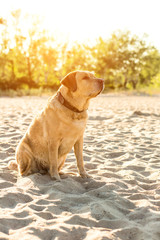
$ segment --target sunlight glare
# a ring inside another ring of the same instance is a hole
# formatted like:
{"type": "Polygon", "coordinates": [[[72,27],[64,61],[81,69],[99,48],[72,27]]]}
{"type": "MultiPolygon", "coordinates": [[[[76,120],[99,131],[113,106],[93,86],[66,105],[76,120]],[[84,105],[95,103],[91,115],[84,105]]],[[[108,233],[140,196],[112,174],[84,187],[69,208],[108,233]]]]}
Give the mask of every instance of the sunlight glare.
{"type": "MultiPolygon", "coordinates": [[[[26,1],[16,0],[7,0],[3,2],[3,8],[0,9],[0,15],[8,18],[12,10],[21,9],[24,16],[26,13],[37,15],[44,19],[44,23],[39,28],[43,27],[54,35],[58,40],[71,42],[76,41],[82,42],[90,40],[92,41],[100,36],[103,37],[108,38],[112,32],[119,29],[124,30],[130,30],[134,34],[142,35],[146,33],[150,35],[150,39],[159,45],[160,39],[160,34],[157,30],[159,19],[159,1],[157,0],[148,1],[144,0],[139,1],[139,0],[130,1],[126,0],[111,0],[113,1],[105,0],[60,0],[47,0],[43,1],[31,0],[26,1]]],[[[25,27],[27,30],[27,25],[25,27]]]]}

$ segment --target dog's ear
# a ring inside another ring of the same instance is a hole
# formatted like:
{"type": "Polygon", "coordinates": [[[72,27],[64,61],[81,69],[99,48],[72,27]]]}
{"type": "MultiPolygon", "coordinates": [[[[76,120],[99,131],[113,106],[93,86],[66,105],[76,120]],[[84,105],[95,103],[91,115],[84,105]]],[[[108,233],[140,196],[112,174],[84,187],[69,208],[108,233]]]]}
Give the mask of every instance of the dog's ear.
{"type": "Polygon", "coordinates": [[[76,72],[72,72],[68,74],[61,80],[61,82],[60,83],[67,87],[69,89],[74,92],[77,90],[76,76],[76,72]]]}

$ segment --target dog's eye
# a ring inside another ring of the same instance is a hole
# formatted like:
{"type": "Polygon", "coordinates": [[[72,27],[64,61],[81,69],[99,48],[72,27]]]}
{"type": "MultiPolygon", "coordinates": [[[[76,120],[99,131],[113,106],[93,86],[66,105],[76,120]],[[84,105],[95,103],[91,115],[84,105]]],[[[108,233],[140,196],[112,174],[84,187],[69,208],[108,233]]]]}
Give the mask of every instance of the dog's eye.
{"type": "Polygon", "coordinates": [[[91,78],[89,76],[85,76],[85,78],[84,76],[82,80],[89,80],[91,78]]]}

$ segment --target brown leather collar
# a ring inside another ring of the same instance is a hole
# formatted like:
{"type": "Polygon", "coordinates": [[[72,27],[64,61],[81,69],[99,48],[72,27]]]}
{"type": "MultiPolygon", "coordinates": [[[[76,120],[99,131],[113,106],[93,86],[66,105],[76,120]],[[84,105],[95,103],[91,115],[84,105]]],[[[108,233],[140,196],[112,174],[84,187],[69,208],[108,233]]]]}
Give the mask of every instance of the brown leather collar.
{"type": "Polygon", "coordinates": [[[57,93],[58,100],[60,103],[70,110],[77,113],[81,113],[85,110],[80,111],[76,108],[71,105],[62,95],[60,91],[57,93]]]}

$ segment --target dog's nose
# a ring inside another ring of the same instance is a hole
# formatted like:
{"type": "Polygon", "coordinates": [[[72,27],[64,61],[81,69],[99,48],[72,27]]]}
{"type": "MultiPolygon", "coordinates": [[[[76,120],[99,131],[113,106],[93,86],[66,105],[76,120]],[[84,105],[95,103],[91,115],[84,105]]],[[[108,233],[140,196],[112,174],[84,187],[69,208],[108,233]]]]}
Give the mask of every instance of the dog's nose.
{"type": "Polygon", "coordinates": [[[99,78],[97,79],[99,83],[99,84],[104,85],[104,79],[99,78]]]}
{"type": "Polygon", "coordinates": [[[101,90],[101,92],[104,88],[104,79],[98,78],[97,81],[99,86],[101,90]]]}

